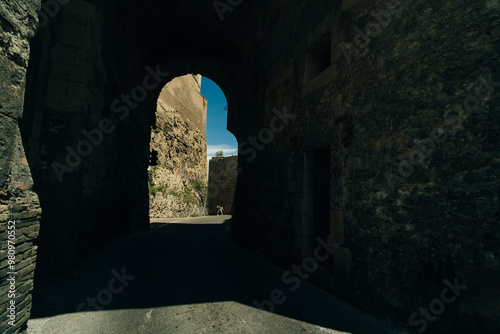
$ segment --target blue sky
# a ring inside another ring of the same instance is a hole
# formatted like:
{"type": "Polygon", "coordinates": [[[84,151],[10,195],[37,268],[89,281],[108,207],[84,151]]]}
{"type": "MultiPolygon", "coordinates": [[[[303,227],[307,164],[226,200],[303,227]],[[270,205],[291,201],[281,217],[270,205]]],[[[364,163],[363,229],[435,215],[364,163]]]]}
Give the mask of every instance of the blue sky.
{"type": "Polygon", "coordinates": [[[213,81],[203,76],[201,86],[201,94],[208,99],[207,112],[207,129],[206,133],[207,139],[207,153],[208,157],[214,156],[217,151],[223,151],[225,156],[237,154],[237,142],[235,138],[227,129],[227,111],[224,109],[227,104],[224,94],[218,85],[213,81]]]}

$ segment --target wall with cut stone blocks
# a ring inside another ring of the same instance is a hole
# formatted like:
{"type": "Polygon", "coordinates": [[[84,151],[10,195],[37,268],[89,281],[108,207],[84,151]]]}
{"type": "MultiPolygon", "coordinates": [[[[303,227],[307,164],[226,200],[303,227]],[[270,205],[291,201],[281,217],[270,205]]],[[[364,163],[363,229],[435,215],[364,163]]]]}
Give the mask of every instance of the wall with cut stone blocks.
{"type": "Polygon", "coordinates": [[[222,206],[224,210],[224,214],[232,214],[233,210],[232,211],[235,188],[236,188],[238,164],[238,156],[230,156],[228,157],[212,157],[209,161],[208,190],[207,204],[208,212],[211,216],[217,214],[217,206],[222,206]]]}
{"type": "Polygon", "coordinates": [[[106,218],[102,211],[105,202],[111,202],[112,179],[105,176],[111,174],[110,165],[114,157],[99,140],[104,143],[112,141],[113,134],[100,138],[96,132],[102,119],[110,114],[104,103],[104,85],[107,75],[100,53],[102,26],[99,22],[99,9],[93,4],[78,0],[61,5],[56,19],[52,19],[40,30],[31,43],[37,57],[32,58],[28,75],[28,93],[26,97],[25,114],[22,125],[23,138],[35,182],[35,189],[40,197],[44,211],[39,241],[41,246],[39,260],[41,271],[64,274],[76,266],[81,256],[107,239],[98,221],[106,218]],[[94,143],[83,134],[83,129],[93,134],[94,143]],[[70,149],[77,153],[70,157],[70,149]],[[84,159],[90,155],[92,159],[84,159]],[[34,117],[37,121],[31,122],[34,117]]]}
{"type": "MultiPolygon", "coordinates": [[[[56,17],[49,20],[31,41],[32,54],[27,75],[27,91],[24,103],[24,116],[21,122],[21,130],[24,146],[34,181],[34,189],[39,197],[44,213],[41,219],[40,232],[37,242],[39,248],[36,285],[41,289],[53,276],[64,277],[71,273],[87,256],[115,237],[149,227],[148,212],[147,168],[150,154],[143,147],[149,144],[150,121],[138,116],[143,108],[152,108],[146,103],[129,110],[128,118],[114,111],[113,102],[123,94],[129,94],[147,72],[146,66],[138,66],[132,70],[112,59],[114,54],[124,54],[125,43],[119,43],[120,38],[112,34],[116,33],[102,22],[102,16],[106,15],[112,20],[110,4],[73,0],[60,6],[56,17]],[[131,76],[129,80],[122,80],[119,73],[126,72],[131,76]],[[135,138],[130,133],[145,131],[145,135],[135,138]],[[112,148],[118,143],[122,144],[121,148],[112,148]],[[105,42],[112,40],[118,43],[105,42]]],[[[42,307],[47,301],[41,299],[36,302],[37,307],[42,307]]],[[[134,54],[129,52],[128,57],[134,58],[134,54]]]]}
{"type": "Polygon", "coordinates": [[[492,282],[500,280],[499,253],[499,176],[498,172],[499,68],[498,1],[415,2],[407,1],[347,1],[315,3],[296,1],[286,9],[249,49],[242,79],[246,112],[239,113],[235,131],[240,142],[258,136],[260,130],[270,126],[274,107],[297,115],[282,132],[276,133],[273,141],[259,148],[254,160],[240,152],[241,171],[235,197],[233,226],[244,245],[276,263],[285,265],[300,264],[315,248],[314,218],[316,198],[310,184],[315,172],[310,157],[319,148],[330,147],[330,204],[329,224],[333,243],[337,244],[331,264],[318,269],[310,279],[368,311],[393,320],[413,330],[421,329],[410,324],[408,317],[437,298],[446,286],[442,281],[456,279],[469,287],[436,321],[428,323],[429,331],[440,333],[496,332],[500,329],[497,318],[499,290],[492,282]],[[323,69],[311,74],[311,63],[323,69]],[[466,100],[474,106],[474,111],[467,111],[466,100]],[[463,107],[453,109],[454,102],[463,107]]]}
{"type": "Polygon", "coordinates": [[[40,204],[37,196],[33,191],[33,183],[23,147],[19,125],[22,116],[25,90],[25,75],[27,70],[30,50],[28,40],[35,34],[36,14],[40,5],[39,1],[25,1],[21,3],[7,0],[0,3],[0,69],[0,215],[0,332],[9,334],[24,331],[30,311],[37,247],[34,243],[39,231],[41,212],[40,204]],[[12,255],[12,246],[15,247],[15,264],[9,263],[9,247],[12,255]],[[14,278],[15,293],[11,296],[12,290],[7,278],[14,278]],[[15,302],[15,315],[6,308],[11,306],[11,301],[15,302]],[[14,320],[8,316],[15,316],[14,320]],[[13,271],[17,274],[8,274],[13,271]]]}

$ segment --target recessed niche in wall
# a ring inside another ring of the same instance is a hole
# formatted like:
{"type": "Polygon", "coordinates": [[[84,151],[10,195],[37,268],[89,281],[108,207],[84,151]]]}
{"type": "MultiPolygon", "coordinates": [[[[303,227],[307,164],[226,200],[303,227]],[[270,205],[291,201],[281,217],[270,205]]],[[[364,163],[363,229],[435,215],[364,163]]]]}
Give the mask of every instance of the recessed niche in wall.
{"type": "Polygon", "coordinates": [[[330,29],[316,40],[314,44],[308,49],[306,53],[305,68],[305,82],[310,81],[321,73],[331,65],[331,34],[330,29]]]}

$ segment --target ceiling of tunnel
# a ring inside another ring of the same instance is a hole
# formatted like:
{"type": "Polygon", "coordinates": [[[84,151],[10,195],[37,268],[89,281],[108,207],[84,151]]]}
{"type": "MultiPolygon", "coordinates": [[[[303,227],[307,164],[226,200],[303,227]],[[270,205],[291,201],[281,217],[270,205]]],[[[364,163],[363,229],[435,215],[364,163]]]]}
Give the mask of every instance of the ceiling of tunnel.
{"type": "MultiPolygon", "coordinates": [[[[132,57],[140,56],[130,63],[134,66],[155,66],[159,64],[174,77],[190,73],[199,73],[215,80],[227,95],[230,119],[236,116],[234,110],[240,100],[236,87],[241,87],[241,71],[262,71],[261,77],[266,78],[265,67],[271,64],[262,60],[270,55],[259,56],[259,50],[277,22],[284,15],[290,15],[290,11],[298,7],[298,2],[293,0],[253,1],[220,0],[219,3],[235,4],[232,11],[225,11],[221,20],[212,0],[166,0],[120,1],[114,0],[104,5],[104,13],[109,39],[117,46],[112,48],[115,52],[114,58],[120,62],[124,53],[133,53],[132,57]]],[[[302,30],[302,11],[293,16],[302,30]]],[[[331,2],[324,0],[317,0],[327,6],[332,6],[331,2]]],[[[122,77],[129,74],[123,71],[122,77]]],[[[304,25],[305,33],[309,29],[304,25]]]]}
{"type": "Polygon", "coordinates": [[[295,2],[291,0],[267,1],[243,1],[232,10],[224,12],[222,22],[212,0],[175,0],[167,1],[155,0],[129,1],[114,2],[114,11],[121,24],[122,28],[126,30],[129,37],[135,39],[140,47],[147,53],[159,53],[168,52],[177,56],[182,56],[182,53],[193,54],[202,54],[218,59],[235,59],[244,49],[248,50],[250,45],[272,25],[290,4],[295,2]]]}

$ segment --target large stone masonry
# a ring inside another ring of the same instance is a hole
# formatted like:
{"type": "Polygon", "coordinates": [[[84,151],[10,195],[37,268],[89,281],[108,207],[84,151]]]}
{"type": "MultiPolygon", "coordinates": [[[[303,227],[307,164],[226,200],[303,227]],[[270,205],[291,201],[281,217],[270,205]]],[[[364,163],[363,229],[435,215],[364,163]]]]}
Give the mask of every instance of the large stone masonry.
{"type": "Polygon", "coordinates": [[[290,5],[277,20],[254,41],[245,57],[243,88],[246,112],[238,113],[237,131],[239,142],[246,141],[245,151],[249,150],[249,138],[258,138],[255,157],[240,150],[239,162],[241,167],[235,199],[233,225],[241,241],[249,248],[286,267],[313,256],[318,237],[329,235],[336,246],[330,259],[321,263],[310,279],[368,311],[399,322],[410,329],[439,333],[493,333],[500,330],[498,301],[500,272],[499,195],[499,56],[500,35],[497,23],[500,17],[498,1],[418,1],[352,1],[309,3],[298,1],[290,5]],[[433,303],[433,321],[425,320],[417,311],[440,297],[449,284],[467,285],[442,311],[433,303]],[[275,108],[293,114],[286,127],[270,136],[263,131],[271,128],[275,108]]]}
{"type": "Polygon", "coordinates": [[[25,76],[27,70],[30,50],[28,41],[35,33],[37,11],[40,5],[39,1],[26,1],[20,2],[7,0],[0,3],[0,131],[0,298],[0,333],[17,333],[25,329],[30,312],[37,247],[35,241],[39,231],[39,222],[41,215],[40,203],[37,196],[33,191],[33,183],[22,143],[19,121],[22,117],[25,91],[25,76]]]}

